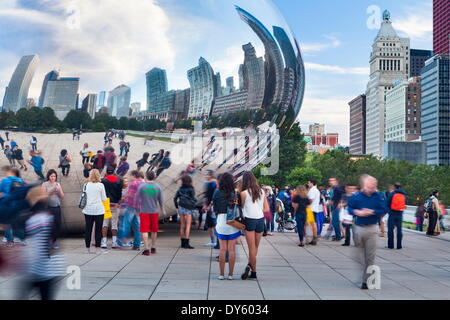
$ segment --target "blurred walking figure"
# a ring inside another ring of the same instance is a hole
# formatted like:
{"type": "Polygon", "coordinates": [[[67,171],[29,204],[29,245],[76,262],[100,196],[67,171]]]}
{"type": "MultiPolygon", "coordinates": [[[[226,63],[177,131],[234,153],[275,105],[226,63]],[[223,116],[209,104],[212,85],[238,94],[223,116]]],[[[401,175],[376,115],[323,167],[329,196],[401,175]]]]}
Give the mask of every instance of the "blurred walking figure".
{"type": "Polygon", "coordinates": [[[48,209],[49,213],[53,216],[52,235],[51,242],[52,240],[52,246],[56,249],[59,247],[58,242],[58,238],[61,231],[61,201],[64,197],[64,193],[61,184],[57,180],[57,173],[53,168],[47,172],[46,182],[42,186],[43,190],[48,194],[48,209]]]}
{"type": "MultiPolygon", "coordinates": [[[[137,170],[140,171],[147,163],[148,165],[148,160],[150,156],[150,154],[146,152],[145,152],[142,157],[141,159],[136,162],[137,166],[137,170]]],[[[151,171],[153,170],[149,170],[147,171],[151,171]]]]}
{"type": "Polygon", "coordinates": [[[444,223],[445,217],[447,215],[445,206],[442,200],[440,200],[439,203],[439,224],[441,232],[446,230],[444,223]]]}
{"type": "Polygon", "coordinates": [[[266,218],[266,226],[265,231],[267,235],[272,236],[275,228],[275,223],[274,223],[276,212],[276,205],[277,207],[276,201],[276,197],[274,193],[272,188],[269,186],[265,186],[264,188],[267,199],[268,199],[271,216],[266,218]]]}
{"type": "Polygon", "coordinates": [[[333,209],[332,214],[331,221],[335,234],[334,241],[341,241],[342,237],[341,230],[341,226],[339,217],[340,207],[340,203],[345,192],[344,188],[340,185],[338,179],[333,177],[329,179],[329,184],[332,188],[332,193],[331,204],[333,209]]]}
{"type": "Polygon", "coordinates": [[[308,182],[309,191],[308,192],[308,200],[309,198],[311,204],[310,209],[312,210],[314,217],[314,222],[310,224],[312,228],[313,232],[313,240],[308,244],[315,245],[317,244],[318,236],[318,232],[317,223],[316,223],[318,215],[321,210],[320,205],[321,198],[321,194],[317,187],[317,181],[314,179],[310,179],[308,182]]]}
{"type": "Polygon", "coordinates": [[[117,170],[117,175],[121,177],[125,177],[127,174],[130,168],[130,166],[128,162],[127,161],[127,157],[124,156],[120,158],[120,161],[117,170]]]}
{"type": "Polygon", "coordinates": [[[39,178],[41,181],[45,181],[45,178],[42,172],[43,168],[43,163],[44,165],[45,161],[42,157],[40,153],[36,151],[32,151],[30,152],[31,160],[28,161],[31,166],[33,167],[36,174],[39,178]]]}
{"type": "Polygon", "coordinates": [[[367,281],[369,276],[368,268],[375,264],[376,253],[378,234],[378,222],[380,217],[387,213],[386,206],[382,195],[376,191],[378,182],[375,178],[365,174],[361,179],[361,192],[355,193],[348,202],[348,210],[350,214],[356,216],[354,230],[355,243],[360,251],[360,256],[363,268],[362,273],[362,284],[361,289],[365,290],[368,289],[367,281]]]}
{"type": "Polygon", "coordinates": [[[8,142],[9,140],[9,131],[8,133],[6,130],[5,135],[7,139],[8,142]]]}
{"type": "Polygon", "coordinates": [[[298,246],[303,248],[305,245],[304,239],[305,237],[305,232],[306,218],[307,214],[306,210],[310,205],[310,201],[308,197],[308,191],[304,185],[297,186],[294,198],[292,201],[292,205],[295,211],[295,218],[297,225],[298,234],[300,242],[298,246]]]}
{"type": "Polygon", "coordinates": [[[424,219],[425,213],[424,202],[421,201],[418,206],[416,210],[415,216],[416,218],[416,231],[424,232],[423,231],[424,219]]]}
{"type": "Polygon", "coordinates": [[[32,148],[32,151],[37,151],[37,139],[34,135],[32,136],[31,136],[30,140],[30,144],[32,148]]]}
{"type": "Polygon", "coordinates": [[[428,226],[427,235],[430,236],[435,236],[440,235],[435,231],[438,220],[439,204],[438,196],[439,198],[439,191],[435,189],[425,203],[425,218],[428,218],[428,226]]]}
{"type": "Polygon", "coordinates": [[[23,170],[27,171],[27,167],[24,161],[23,155],[23,151],[20,149],[19,149],[18,145],[15,145],[14,149],[13,147],[13,159],[15,159],[20,165],[20,169],[25,169],[23,170]]]}
{"type": "Polygon", "coordinates": [[[91,159],[91,161],[93,164],[93,168],[98,170],[101,173],[103,170],[105,166],[105,157],[102,150],[98,150],[96,155],[91,159]]]}
{"type": "Polygon", "coordinates": [[[83,165],[89,162],[90,158],[91,151],[89,147],[88,143],[85,143],[82,150],[81,149],[80,154],[82,157],[82,163],[83,165]]]}
{"type": "Polygon", "coordinates": [[[70,169],[71,158],[68,154],[68,151],[64,149],[63,149],[60,154],[59,159],[59,168],[61,168],[63,176],[67,176],[66,177],[69,175],[70,169]]]}
{"type": "Polygon", "coordinates": [[[206,213],[205,226],[205,230],[208,230],[210,235],[210,242],[204,246],[215,247],[217,243],[214,232],[217,222],[217,218],[212,208],[212,199],[215,191],[217,187],[217,180],[215,179],[214,172],[210,170],[208,170],[205,176],[206,180],[204,184],[204,193],[201,195],[204,195],[204,204],[203,209],[206,213]]]}
{"type": "Polygon", "coordinates": [[[195,196],[195,190],[192,184],[192,179],[189,175],[185,175],[181,178],[182,182],[182,186],[177,192],[174,198],[174,202],[177,212],[180,216],[180,228],[181,248],[188,249],[195,249],[189,243],[191,224],[192,226],[192,219],[196,211],[196,206],[197,200],[195,196]]]}
{"type": "Polygon", "coordinates": [[[9,162],[11,166],[15,167],[15,161],[14,157],[13,152],[10,147],[11,146],[7,145],[6,146],[4,149],[4,153],[9,162]]]}
{"type": "Polygon", "coordinates": [[[341,246],[350,246],[351,244],[351,231],[353,223],[353,215],[350,215],[348,211],[348,202],[349,200],[353,195],[356,190],[356,186],[349,184],[345,186],[345,195],[342,197],[340,215],[340,220],[343,226],[345,233],[345,243],[341,246]]]}
{"type": "MultiPolygon", "coordinates": [[[[150,165],[147,171],[152,171],[159,166],[159,165],[164,158],[164,153],[166,152],[162,149],[157,153],[152,155],[152,159],[150,160],[149,165],[150,165]]],[[[148,158],[147,156],[147,160],[148,162],[148,158]]]]}
{"type": "Polygon", "coordinates": [[[395,186],[395,190],[389,196],[387,203],[387,207],[389,211],[388,226],[388,249],[394,249],[394,228],[396,229],[397,237],[397,249],[402,249],[402,241],[403,233],[402,235],[403,221],[403,213],[406,208],[406,195],[405,191],[401,189],[401,186],[398,182],[395,186]]]}
{"type": "Polygon", "coordinates": [[[156,176],[159,177],[162,173],[164,171],[170,168],[172,164],[172,162],[170,158],[170,153],[168,150],[165,154],[163,159],[158,167],[157,171],[156,172],[156,176]]]}

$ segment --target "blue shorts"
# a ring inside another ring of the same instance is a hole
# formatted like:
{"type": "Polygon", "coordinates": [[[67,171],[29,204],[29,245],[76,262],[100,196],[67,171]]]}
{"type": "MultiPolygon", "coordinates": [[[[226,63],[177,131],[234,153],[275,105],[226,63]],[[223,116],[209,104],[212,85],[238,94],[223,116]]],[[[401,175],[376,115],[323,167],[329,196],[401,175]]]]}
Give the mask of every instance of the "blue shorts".
{"type": "Polygon", "coordinates": [[[238,239],[241,235],[241,231],[238,232],[234,234],[229,235],[225,235],[219,234],[216,232],[216,236],[217,236],[219,240],[228,241],[238,239]]]}
{"type": "Polygon", "coordinates": [[[182,215],[193,215],[195,214],[197,210],[192,210],[181,207],[179,207],[179,214],[182,215]]]}
{"type": "Polygon", "coordinates": [[[265,228],[265,222],[264,218],[258,219],[245,218],[244,220],[245,226],[246,227],[245,230],[251,232],[253,231],[257,233],[263,233],[265,228]]]}

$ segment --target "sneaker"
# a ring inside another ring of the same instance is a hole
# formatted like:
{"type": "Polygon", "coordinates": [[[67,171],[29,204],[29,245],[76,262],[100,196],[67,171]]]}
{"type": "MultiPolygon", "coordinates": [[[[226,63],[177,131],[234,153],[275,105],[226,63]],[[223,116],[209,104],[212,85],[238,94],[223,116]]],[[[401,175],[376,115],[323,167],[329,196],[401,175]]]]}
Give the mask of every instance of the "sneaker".
{"type": "Polygon", "coordinates": [[[118,242],[113,242],[112,245],[112,249],[118,249],[119,247],[120,246],[116,243],[118,242]]]}
{"type": "Polygon", "coordinates": [[[151,248],[151,254],[156,254],[157,253],[155,248],[151,248]]]}
{"type": "Polygon", "coordinates": [[[108,247],[107,243],[107,239],[102,239],[101,244],[101,248],[103,249],[107,249],[108,247]]]}
{"type": "Polygon", "coordinates": [[[346,243],[343,244],[341,245],[346,247],[351,245],[349,244],[344,244],[346,243]]]}
{"type": "Polygon", "coordinates": [[[228,280],[234,280],[232,275],[229,275],[228,278],[228,280]]]}
{"type": "Polygon", "coordinates": [[[214,247],[218,244],[212,242],[210,242],[204,245],[207,247],[214,247]]]}
{"type": "Polygon", "coordinates": [[[257,280],[257,276],[256,272],[254,272],[252,271],[250,276],[247,278],[250,280],[257,280]]]}
{"type": "Polygon", "coordinates": [[[150,256],[150,251],[147,249],[145,249],[142,254],[142,255],[146,256],[150,256]]]}
{"type": "Polygon", "coordinates": [[[218,280],[223,280],[226,278],[224,276],[220,276],[219,275],[218,280]]]}

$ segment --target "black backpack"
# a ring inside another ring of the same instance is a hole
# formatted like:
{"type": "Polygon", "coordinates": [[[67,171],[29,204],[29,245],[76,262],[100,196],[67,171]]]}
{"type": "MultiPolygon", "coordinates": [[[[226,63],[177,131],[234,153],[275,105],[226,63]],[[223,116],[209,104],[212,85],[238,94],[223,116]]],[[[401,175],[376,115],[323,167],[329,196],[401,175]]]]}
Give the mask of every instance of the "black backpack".
{"type": "Polygon", "coordinates": [[[179,206],[189,210],[193,210],[196,209],[197,200],[194,196],[193,198],[188,192],[192,189],[187,189],[183,188],[178,191],[178,204],[179,206]]]}

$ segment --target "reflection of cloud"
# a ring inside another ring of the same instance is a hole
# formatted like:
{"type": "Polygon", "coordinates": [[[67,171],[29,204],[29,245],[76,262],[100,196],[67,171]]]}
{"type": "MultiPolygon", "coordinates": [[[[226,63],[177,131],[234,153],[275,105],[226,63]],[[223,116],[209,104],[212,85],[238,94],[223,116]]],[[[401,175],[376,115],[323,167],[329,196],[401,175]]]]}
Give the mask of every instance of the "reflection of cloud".
{"type": "Polygon", "coordinates": [[[39,39],[30,40],[29,48],[43,48],[41,52],[35,52],[40,55],[41,61],[30,95],[38,96],[44,74],[55,68],[61,67],[62,76],[74,76],[81,77],[81,90],[97,91],[102,89],[109,90],[122,83],[127,84],[134,82],[137,78],[144,77],[144,73],[152,66],[157,65],[168,68],[172,67],[174,60],[174,54],[166,34],[170,26],[170,21],[161,8],[157,6],[155,0],[130,0],[125,2],[121,0],[81,1],[64,0],[54,1],[41,0],[38,5],[41,11],[20,7],[0,9],[0,17],[7,20],[12,29],[27,26],[31,31],[35,26],[39,31],[39,39]],[[77,17],[72,11],[76,7],[79,20],[74,25],[79,22],[80,28],[75,28],[69,22],[77,17]],[[44,39],[45,43],[40,43],[44,39]]]}
{"type": "Polygon", "coordinates": [[[329,40],[328,42],[316,43],[302,43],[301,46],[302,52],[306,54],[306,55],[323,51],[329,49],[335,48],[340,46],[342,44],[341,43],[336,37],[332,36],[324,36],[329,40]]]}
{"type": "MultiPolygon", "coordinates": [[[[237,83],[236,81],[236,77],[238,74],[239,67],[244,61],[244,53],[241,46],[234,46],[227,48],[224,52],[223,58],[219,60],[213,61],[211,64],[215,72],[220,72],[222,77],[222,83],[226,77],[233,76],[235,77],[235,87],[237,83]]],[[[221,84],[224,85],[224,83],[221,84]]]]}
{"type": "Polygon", "coordinates": [[[338,74],[343,74],[364,75],[369,75],[370,71],[368,67],[355,67],[347,68],[338,66],[324,65],[315,63],[307,62],[306,61],[305,66],[307,70],[320,71],[333,73],[338,74]]]}
{"type": "Polygon", "coordinates": [[[428,42],[432,39],[433,25],[433,9],[431,1],[427,1],[411,7],[411,6],[406,9],[407,12],[405,16],[394,20],[393,22],[393,26],[398,32],[403,34],[417,41],[424,41],[428,42]]]}

